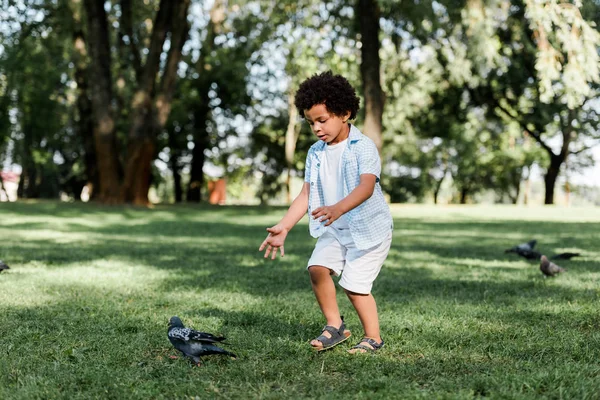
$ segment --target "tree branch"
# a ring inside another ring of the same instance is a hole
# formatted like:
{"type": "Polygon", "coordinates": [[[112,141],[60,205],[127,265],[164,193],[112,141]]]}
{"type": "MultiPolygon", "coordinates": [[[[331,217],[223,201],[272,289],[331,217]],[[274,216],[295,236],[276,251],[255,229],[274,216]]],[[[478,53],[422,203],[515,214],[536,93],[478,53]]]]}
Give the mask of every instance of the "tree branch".
{"type": "MultiPolygon", "coordinates": [[[[519,125],[524,131],[535,139],[550,155],[554,155],[554,153],[550,147],[543,141],[540,134],[531,130],[527,126],[518,116],[513,114],[510,110],[503,106],[495,97],[491,96],[491,106],[495,107],[503,112],[510,119],[519,124],[519,125]]],[[[472,88],[468,88],[469,93],[476,99],[478,95],[472,88]]]]}
{"type": "MultiPolygon", "coordinates": [[[[131,0],[121,0],[121,24],[123,33],[128,36],[129,40],[129,47],[133,57],[133,67],[135,71],[137,80],[139,81],[141,77],[142,71],[142,67],[140,53],[136,42],[134,38],[132,24],[132,17],[131,0]]],[[[122,41],[123,36],[119,37],[122,41]]]]}

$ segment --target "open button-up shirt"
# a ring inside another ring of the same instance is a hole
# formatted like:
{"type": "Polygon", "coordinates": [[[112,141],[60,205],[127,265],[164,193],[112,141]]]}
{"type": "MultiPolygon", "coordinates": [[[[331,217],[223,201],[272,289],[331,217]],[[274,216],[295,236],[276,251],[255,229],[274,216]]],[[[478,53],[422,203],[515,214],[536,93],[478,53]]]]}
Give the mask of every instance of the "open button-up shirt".
{"type": "MultiPolygon", "coordinates": [[[[378,151],[373,141],[361,133],[355,126],[351,124],[347,145],[341,160],[343,192],[345,198],[360,184],[360,174],[372,174],[377,177],[375,186],[372,196],[356,207],[345,214],[349,225],[352,237],[358,249],[365,250],[380,244],[386,238],[393,226],[391,214],[382,192],[380,184],[381,163],[378,151]]],[[[308,211],[309,217],[309,229],[311,236],[318,238],[329,228],[324,226],[326,221],[320,222],[311,216],[312,211],[324,205],[324,199],[322,183],[319,176],[320,161],[324,155],[327,144],[322,140],[312,145],[307,155],[305,173],[305,181],[310,184],[308,211]]]]}

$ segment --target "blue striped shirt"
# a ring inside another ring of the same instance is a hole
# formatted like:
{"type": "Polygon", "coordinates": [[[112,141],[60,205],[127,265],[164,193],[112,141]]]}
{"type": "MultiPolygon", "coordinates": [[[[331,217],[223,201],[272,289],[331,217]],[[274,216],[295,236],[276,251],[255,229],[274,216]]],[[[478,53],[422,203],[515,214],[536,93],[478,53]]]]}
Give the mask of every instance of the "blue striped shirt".
{"type": "MultiPolygon", "coordinates": [[[[393,227],[393,223],[390,211],[382,192],[380,184],[381,163],[377,148],[373,141],[361,133],[355,126],[351,125],[347,145],[341,158],[342,167],[343,193],[345,198],[360,184],[360,174],[372,174],[377,177],[375,186],[372,196],[356,207],[345,214],[349,224],[352,237],[358,249],[365,250],[375,246],[384,241],[393,227]]],[[[310,215],[313,210],[324,205],[324,198],[322,184],[319,178],[320,161],[324,155],[327,144],[323,141],[317,141],[309,150],[306,161],[305,174],[305,182],[310,184],[308,211],[309,217],[309,229],[311,236],[318,238],[328,229],[324,225],[326,221],[321,222],[310,215]]]]}

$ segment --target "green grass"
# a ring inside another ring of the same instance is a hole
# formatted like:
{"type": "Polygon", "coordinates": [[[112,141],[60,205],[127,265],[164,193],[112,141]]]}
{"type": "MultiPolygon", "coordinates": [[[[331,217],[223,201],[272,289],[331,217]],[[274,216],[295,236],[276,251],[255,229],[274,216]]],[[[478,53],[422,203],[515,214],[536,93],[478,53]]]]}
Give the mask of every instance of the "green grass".
{"type": "Polygon", "coordinates": [[[311,291],[305,265],[315,242],[308,235],[305,221],[288,235],[285,258],[272,263],[263,259],[257,249],[268,227],[283,215],[285,208],[160,206],[150,210],[41,202],[0,204],[0,257],[12,267],[0,276],[0,398],[4,399],[273,398],[506,398],[599,399],[600,387],[600,208],[554,208],[394,206],[395,227],[391,253],[374,287],[386,347],[376,355],[349,356],[345,350],[361,337],[360,324],[347,299],[339,292],[340,305],[355,339],[323,354],[312,353],[307,342],[318,334],[324,323],[311,291]],[[196,329],[227,335],[238,360],[208,356],[200,369],[181,359],[172,361],[168,356],[175,354],[166,337],[167,319],[174,314],[196,329]],[[543,252],[580,251],[584,256],[560,263],[570,271],[554,279],[543,279],[536,264],[502,252],[506,247],[533,238],[543,252]]]}

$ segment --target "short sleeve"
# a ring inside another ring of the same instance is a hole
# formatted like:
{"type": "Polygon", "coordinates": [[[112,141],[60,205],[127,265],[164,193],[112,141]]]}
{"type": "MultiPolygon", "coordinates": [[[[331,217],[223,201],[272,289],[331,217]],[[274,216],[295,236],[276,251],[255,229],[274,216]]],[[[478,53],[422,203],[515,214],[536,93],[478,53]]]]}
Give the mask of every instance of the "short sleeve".
{"type": "Polygon", "coordinates": [[[372,174],[376,176],[379,182],[381,171],[381,163],[379,155],[377,148],[374,143],[370,140],[364,140],[365,144],[360,150],[357,155],[359,172],[359,175],[366,174],[372,174]]]}
{"type": "Polygon", "coordinates": [[[305,169],[304,178],[304,182],[310,182],[311,161],[312,157],[312,147],[308,152],[305,163],[305,169]]]}

